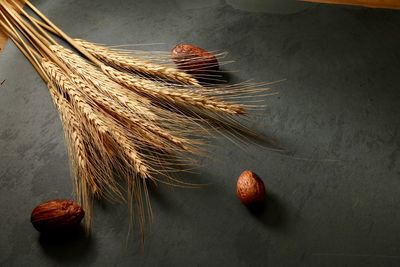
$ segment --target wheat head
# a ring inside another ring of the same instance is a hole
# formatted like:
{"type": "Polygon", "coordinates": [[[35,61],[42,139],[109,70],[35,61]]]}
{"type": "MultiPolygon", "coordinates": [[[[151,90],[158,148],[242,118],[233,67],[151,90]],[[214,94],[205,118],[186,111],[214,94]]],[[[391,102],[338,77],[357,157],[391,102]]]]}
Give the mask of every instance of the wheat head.
{"type": "Polygon", "coordinates": [[[95,57],[109,65],[129,71],[136,73],[143,74],[148,76],[177,82],[188,85],[199,86],[198,82],[195,78],[190,75],[186,73],[173,68],[154,63],[130,56],[126,54],[120,53],[116,51],[103,46],[79,39],[74,40],[83,47],[95,57]]]}

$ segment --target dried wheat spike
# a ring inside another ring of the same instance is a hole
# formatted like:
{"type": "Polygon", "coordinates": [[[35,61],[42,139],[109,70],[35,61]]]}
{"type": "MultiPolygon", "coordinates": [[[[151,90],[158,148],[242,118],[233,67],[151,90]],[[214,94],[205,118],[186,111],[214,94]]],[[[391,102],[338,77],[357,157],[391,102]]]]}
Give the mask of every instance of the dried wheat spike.
{"type": "Polygon", "coordinates": [[[71,160],[70,163],[72,172],[74,176],[74,185],[78,203],[82,206],[85,211],[85,227],[88,231],[90,227],[92,216],[92,199],[90,194],[95,195],[101,192],[100,191],[96,181],[94,180],[90,170],[88,156],[84,143],[84,138],[81,129],[81,124],[73,109],[69,103],[55,88],[54,84],[49,84],[48,86],[51,97],[59,113],[63,126],[68,149],[68,153],[71,160]]]}
{"type": "Polygon", "coordinates": [[[94,56],[105,63],[111,66],[124,69],[125,70],[150,76],[151,77],[159,78],[170,81],[177,82],[187,85],[199,86],[198,81],[190,75],[186,73],[173,68],[164,66],[160,64],[156,64],[142,59],[132,57],[126,54],[110,49],[107,47],[96,44],[84,40],[76,39],[74,40],[83,47],[94,56]]]}
{"type": "Polygon", "coordinates": [[[183,106],[192,106],[201,110],[207,110],[215,112],[220,112],[237,115],[240,115],[245,113],[244,107],[240,104],[233,103],[229,103],[222,101],[184,89],[178,89],[174,90],[171,86],[163,86],[162,84],[152,81],[136,77],[120,71],[106,65],[102,65],[101,68],[105,74],[106,74],[115,81],[135,91],[140,94],[145,95],[153,99],[160,99],[166,101],[166,103],[177,104],[183,106]]]}

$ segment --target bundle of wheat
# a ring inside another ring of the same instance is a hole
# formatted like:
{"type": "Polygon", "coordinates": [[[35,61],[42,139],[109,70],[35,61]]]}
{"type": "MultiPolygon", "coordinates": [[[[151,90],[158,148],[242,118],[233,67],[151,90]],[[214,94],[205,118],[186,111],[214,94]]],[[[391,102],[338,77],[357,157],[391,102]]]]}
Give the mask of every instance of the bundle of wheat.
{"type": "MultiPolygon", "coordinates": [[[[148,52],[120,50],[69,37],[31,4],[27,2],[30,13],[19,7],[13,0],[0,2],[0,27],[14,42],[31,63],[45,82],[63,123],[73,176],[76,196],[86,213],[86,228],[90,228],[92,213],[92,202],[94,198],[127,201],[132,213],[138,215],[136,221],[142,232],[146,222],[152,216],[147,187],[149,182],[161,182],[174,185],[191,186],[190,184],[174,179],[172,174],[189,168],[195,163],[187,154],[201,155],[205,144],[214,133],[220,133],[234,141],[245,141],[249,137],[258,137],[255,133],[238,121],[237,117],[246,115],[248,110],[259,107],[251,103],[253,99],[266,93],[265,84],[245,83],[231,85],[223,84],[201,83],[193,76],[174,67],[165,54],[148,52]],[[64,40],[73,50],[59,44],[56,40],[55,36],[64,40]],[[117,177],[124,181],[124,187],[117,177]]],[[[217,79],[219,73],[209,74],[217,79]]]]}

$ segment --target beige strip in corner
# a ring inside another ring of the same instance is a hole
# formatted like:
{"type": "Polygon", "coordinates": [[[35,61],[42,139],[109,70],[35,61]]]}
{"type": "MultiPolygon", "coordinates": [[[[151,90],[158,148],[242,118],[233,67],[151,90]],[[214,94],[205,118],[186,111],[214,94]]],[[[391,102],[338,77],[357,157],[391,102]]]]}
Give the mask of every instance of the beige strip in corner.
{"type": "MultiPolygon", "coordinates": [[[[8,38],[1,30],[0,33],[0,54],[1,52],[5,46],[8,39],[8,38]]],[[[21,3],[22,6],[28,1],[26,0],[16,0],[21,3]]],[[[1,3],[3,1],[1,0],[0,0],[1,3]]]]}
{"type": "Polygon", "coordinates": [[[400,9],[400,0],[299,0],[302,1],[306,2],[325,3],[335,4],[354,5],[369,7],[376,8],[399,9],[400,9]]]}

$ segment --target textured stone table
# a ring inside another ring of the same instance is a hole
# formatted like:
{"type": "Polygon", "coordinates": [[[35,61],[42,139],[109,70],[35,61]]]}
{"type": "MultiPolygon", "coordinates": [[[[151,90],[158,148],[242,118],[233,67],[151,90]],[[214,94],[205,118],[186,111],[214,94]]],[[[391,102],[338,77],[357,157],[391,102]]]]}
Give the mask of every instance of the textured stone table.
{"type": "Polygon", "coordinates": [[[225,48],[236,62],[225,69],[240,71],[231,75],[232,82],[252,78],[258,81],[286,80],[272,86],[278,95],[265,98],[268,108],[253,120],[251,126],[278,140],[288,150],[283,154],[251,146],[244,152],[221,138],[209,152],[215,160],[205,159],[197,174],[187,175],[185,179],[211,184],[203,189],[183,189],[161,186],[151,194],[155,217],[142,254],[133,241],[127,243],[127,211],[124,205],[100,204],[96,206],[92,237],[88,240],[82,235],[61,242],[41,237],[30,225],[30,212],[35,205],[47,199],[71,197],[72,189],[61,125],[45,86],[33,69],[10,42],[0,58],[0,93],[0,266],[311,266],[400,266],[400,260],[400,125],[400,12],[276,1],[201,1],[137,1],[107,0],[87,1],[81,0],[61,1],[35,0],[35,4],[60,26],[73,36],[107,44],[166,43],[153,49],[168,49],[178,42],[190,42],[211,50],[225,48]],[[235,194],[236,177],[246,168],[253,170],[263,177],[270,194],[264,210],[256,215],[250,212],[237,201],[235,194]]]}

